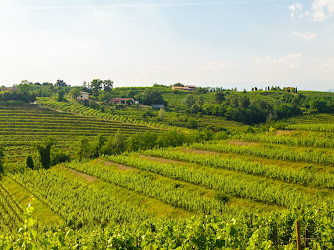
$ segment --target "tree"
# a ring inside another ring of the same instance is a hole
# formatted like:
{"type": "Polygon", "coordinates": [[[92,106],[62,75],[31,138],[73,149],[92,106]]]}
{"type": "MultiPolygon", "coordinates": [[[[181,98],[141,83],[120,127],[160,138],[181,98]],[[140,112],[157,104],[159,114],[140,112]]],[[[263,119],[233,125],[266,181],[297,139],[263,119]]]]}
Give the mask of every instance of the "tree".
{"type": "Polygon", "coordinates": [[[70,92],[70,96],[74,99],[75,99],[81,95],[81,93],[79,92],[81,92],[80,88],[73,88],[70,92]]]}
{"type": "Polygon", "coordinates": [[[30,94],[31,86],[27,83],[25,81],[21,81],[23,82],[17,86],[17,88],[20,94],[26,95],[26,96],[30,94]]]}
{"type": "Polygon", "coordinates": [[[189,128],[193,128],[194,129],[198,127],[198,123],[197,123],[196,119],[193,118],[189,119],[188,123],[189,127],[189,128]]]}
{"type": "Polygon", "coordinates": [[[184,87],[184,85],[180,83],[176,83],[172,86],[177,87],[184,87]]]}
{"type": "Polygon", "coordinates": [[[53,150],[51,153],[51,163],[52,165],[56,165],[60,163],[66,162],[70,162],[71,159],[69,153],[58,149],[59,150],[53,150]]]}
{"type": "Polygon", "coordinates": [[[67,87],[68,85],[62,80],[57,80],[55,84],[56,87],[67,87]]]}
{"type": "Polygon", "coordinates": [[[104,80],[103,83],[103,87],[104,91],[109,92],[111,92],[113,88],[113,80],[112,82],[109,78],[108,80],[104,80]]]}
{"type": "Polygon", "coordinates": [[[100,134],[101,135],[98,135],[95,139],[95,141],[93,145],[92,150],[93,157],[98,157],[101,153],[101,151],[103,147],[107,141],[107,140],[104,136],[100,134]]]}
{"type": "Polygon", "coordinates": [[[113,142],[113,150],[115,154],[120,154],[125,151],[126,146],[123,135],[122,134],[120,130],[117,130],[117,131],[114,137],[113,142]]]}
{"type": "Polygon", "coordinates": [[[221,104],[224,100],[225,102],[225,96],[223,92],[224,91],[218,91],[219,92],[216,92],[215,97],[215,101],[217,104],[221,104]]]}
{"type": "Polygon", "coordinates": [[[85,137],[81,137],[78,143],[77,152],[77,154],[79,158],[79,160],[82,160],[84,158],[88,158],[91,154],[91,146],[88,139],[85,137]]]}
{"type": "Polygon", "coordinates": [[[99,93],[99,92],[102,88],[103,81],[99,79],[94,79],[91,83],[91,89],[95,97],[97,97],[99,93]]]}
{"type": "Polygon", "coordinates": [[[61,88],[58,92],[57,101],[60,102],[64,101],[64,99],[65,91],[62,89],[61,88]]]}
{"type": "Polygon", "coordinates": [[[193,95],[189,95],[183,99],[182,100],[182,104],[188,109],[190,109],[196,102],[196,101],[193,95]]]}
{"type": "Polygon", "coordinates": [[[26,158],[26,167],[32,169],[34,169],[34,164],[33,159],[31,155],[28,155],[26,158]]]}
{"type": "Polygon", "coordinates": [[[160,109],[158,115],[158,119],[159,121],[163,121],[165,117],[165,110],[164,109],[160,109]]]}
{"type": "Polygon", "coordinates": [[[54,144],[55,144],[55,140],[53,138],[49,137],[45,139],[44,139],[42,143],[33,143],[33,148],[35,148],[37,150],[39,158],[39,161],[42,167],[46,169],[49,169],[51,164],[51,149],[54,144]]]}
{"type": "Polygon", "coordinates": [[[143,103],[146,105],[159,104],[167,104],[164,100],[161,93],[157,90],[153,89],[146,89],[142,94],[141,98],[143,103]]]}
{"type": "Polygon", "coordinates": [[[249,98],[245,96],[241,96],[239,100],[239,103],[240,107],[244,108],[248,108],[250,106],[250,102],[249,98]]]}
{"type": "Polygon", "coordinates": [[[89,85],[85,80],[82,84],[82,91],[87,92],[89,92],[89,85]]]}
{"type": "Polygon", "coordinates": [[[200,111],[200,107],[196,104],[192,105],[190,109],[192,113],[196,114],[200,111]]]}
{"type": "MultiPolygon", "coordinates": [[[[126,143],[122,134],[120,130],[118,130],[114,136],[110,136],[102,148],[101,147],[101,152],[104,154],[110,155],[115,154],[120,154],[125,151],[126,147],[126,143]]],[[[136,134],[132,136],[134,137],[136,134]]]]}
{"type": "Polygon", "coordinates": [[[102,91],[101,92],[98,97],[98,100],[101,102],[109,102],[112,98],[112,94],[108,92],[102,91]]]}

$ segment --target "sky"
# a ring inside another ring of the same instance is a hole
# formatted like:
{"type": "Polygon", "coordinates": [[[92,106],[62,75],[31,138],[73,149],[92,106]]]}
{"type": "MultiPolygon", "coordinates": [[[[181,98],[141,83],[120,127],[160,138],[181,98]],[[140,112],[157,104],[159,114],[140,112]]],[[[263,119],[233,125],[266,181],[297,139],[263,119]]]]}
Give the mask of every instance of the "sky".
{"type": "Polygon", "coordinates": [[[301,1],[277,0],[121,0],[0,0],[0,85],[10,86],[25,80],[33,82],[54,82],[59,78],[72,85],[81,85],[83,81],[89,82],[96,78],[114,80],[114,87],[131,86],[151,86],[155,83],[167,85],[179,82],[192,85],[242,89],[263,88],[269,85],[296,86],[300,89],[325,91],[334,88],[334,0],[311,0],[301,1]]]}

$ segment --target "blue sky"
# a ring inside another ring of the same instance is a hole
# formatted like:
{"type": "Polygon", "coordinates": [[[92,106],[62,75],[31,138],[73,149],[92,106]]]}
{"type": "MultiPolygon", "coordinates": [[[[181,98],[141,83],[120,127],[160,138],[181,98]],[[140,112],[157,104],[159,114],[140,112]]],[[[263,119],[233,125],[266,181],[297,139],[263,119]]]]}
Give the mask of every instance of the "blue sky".
{"type": "Polygon", "coordinates": [[[26,80],[36,82],[54,82],[58,79],[63,79],[71,85],[81,85],[83,81],[90,81],[95,78],[114,80],[116,86],[150,86],[155,83],[168,85],[177,82],[202,86],[236,87],[241,90],[270,85],[297,86],[301,89],[327,90],[334,88],[334,0],[313,0],[301,1],[279,0],[226,1],[222,0],[42,0],[0,0],[0,85],[11,85],[26,80]]]}

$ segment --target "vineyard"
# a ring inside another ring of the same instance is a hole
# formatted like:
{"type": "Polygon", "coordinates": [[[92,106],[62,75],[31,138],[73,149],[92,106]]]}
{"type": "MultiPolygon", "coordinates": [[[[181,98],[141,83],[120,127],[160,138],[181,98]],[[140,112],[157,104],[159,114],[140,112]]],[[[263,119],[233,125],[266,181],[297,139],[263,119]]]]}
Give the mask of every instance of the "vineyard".
{"type": "Polygon", "coordinates": [[[24,160],[26,154],[31,152],[31,143],[42,141],[44,137],[51,136],[56,137],[58,147],[69,149],[71,151],[75,146],[80,137],[85,136],[89,138],[93,138],[100,134],[107,136],[114,135],[119,128],[125,136],[138,132],[151,131],[156,130],[146,126],[126,123],[119,121],[109,120],[102,117],[99,120],[93,117],[77,115],[67,112],[51,110],[51,109],[29,104],[9,105],[5,105],[1,104],[0,109],[0,140],[5,148],[5,163],[11,163],[24,160]]]}
{"type": "MultiPolygon", "coordinates": [[[[296,239],[302,240],[304,248],[332,249],[334,244],[333,231],[334,179],[334,147],[330,121],[334,120],[333,116],[326,115],[325,119],[315,125],[313,118],[286,120],[285,130],[270,129],[263,133],[237,133],[224,140],[189,144],[178,147],[158,148],[114,155],[102,155],[97,159],[76,160],[59,164],[49,169],[32,170],[27,168],[23,171],[6,173],[0,184],[0,247],[21,247],[25,244],[32,244],[38,248],[45,244],[50,247],[67,248],[126,248],[139,249],[151,247],[162,248],[175,248],[180,247],[202,249],[228,248],[235,249],[277,249],[281,247],[296,249],[296,239]],[[31,207],[25,213],[25,206],[30,203],[31,207]],[[296,235],[296,228],[300,229],[301,235],[296,235]],[[35,233],[44,231],[41,235],[35,233]]],[[[45,134],[56,136],[60,145],[70,149],[79,136],[85,135],[91,138],[99,134],[112,134],[120,127],[125,134],[155,129],[153,127],[115,119],[66,108],[53,106],[56,111],[34,105],[16,106],[3,106],[0,111],[1,127],[1,139],[5,146],[5,163],[9,165],[21,158],[28,152],[31,141],[37,141],[45,134]]]]}

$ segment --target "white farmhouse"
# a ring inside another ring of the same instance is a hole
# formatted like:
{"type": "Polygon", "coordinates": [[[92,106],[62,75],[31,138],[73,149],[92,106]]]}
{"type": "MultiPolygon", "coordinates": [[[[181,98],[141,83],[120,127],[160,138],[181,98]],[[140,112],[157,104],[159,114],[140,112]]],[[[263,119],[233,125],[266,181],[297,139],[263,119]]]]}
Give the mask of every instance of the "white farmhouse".
{"type": "Polygon", "coordinates": [[[78,100],[86,101],[89,100],[89,93],[87,92],[80,91],[80,96],[77,97],[77,101],[78,100]]]}

